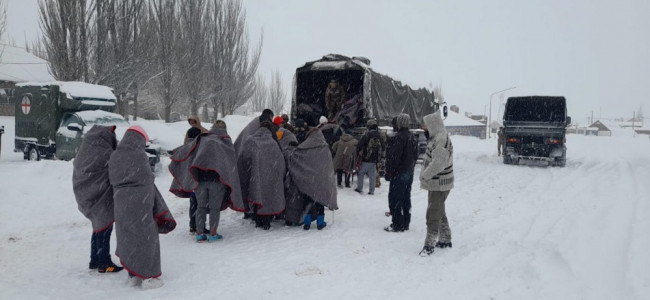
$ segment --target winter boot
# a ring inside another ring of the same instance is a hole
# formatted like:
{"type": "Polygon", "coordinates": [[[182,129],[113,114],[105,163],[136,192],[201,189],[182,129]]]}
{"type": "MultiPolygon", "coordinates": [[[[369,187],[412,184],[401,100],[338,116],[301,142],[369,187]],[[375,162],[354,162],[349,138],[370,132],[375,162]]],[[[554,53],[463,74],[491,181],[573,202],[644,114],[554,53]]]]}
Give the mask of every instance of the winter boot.
{"type": "Polygon", "coordinates": [[[424,246],[419,255],[424,257],[433,254],[434,250],[434,246],[424,246]]]}
{"type": "Polygon", "coordinates": [[[438,241],[435,246],[435,247],[442,248],[448,248],[446,247],[452,248],[452,243],[450,242],[444,242],[438,241]]]}
{"type": "Polygon", "coordinates": [[[324,219],[324,215],[318,215],[317,218],[317,229],[320,230],[321,230],[327,226],[327,224],[324,219]]]}
{"type": "Polygon", "coordinates": [[[311,214],[306,214],[304,217],[304,223],[303,228],[304,230],[308,230],[310,229],[311,221],[312,223],[312,218],[311,214]]]}
{"type": "Polygon", "coordinates": [[[98,266],[98,268],[97,268],[99,273],[109,273],[118,272],[124,269],[123,268],[123,267],[118,266],[111,262],[109,264],[98,266]]]}
{"type": "Polygon", "coordinates": [[[140,286],[142,283],[142,278],[136,276],[130,273],[129,272],[128,281],[128,286],[133,287],[140,286]]]}

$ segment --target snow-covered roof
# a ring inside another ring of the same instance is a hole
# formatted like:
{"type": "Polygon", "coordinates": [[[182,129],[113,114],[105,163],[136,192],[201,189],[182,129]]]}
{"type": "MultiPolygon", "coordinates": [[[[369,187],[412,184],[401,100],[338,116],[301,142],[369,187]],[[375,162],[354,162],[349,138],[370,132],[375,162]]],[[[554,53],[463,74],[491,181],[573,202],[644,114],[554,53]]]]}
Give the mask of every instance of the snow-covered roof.
{"type": "Polygon", "coordinates": [[[47,61],[46,61],[28,52],[22,48],[5,45],[0,45],[0,80],[14,82],[39,81],[52,81],[56,79],[49,73],[47,61]]]}
{"type": "Polygon", "coordinates": [[[44,86],[57,85],[60,87],[60,91],[65,93],[72,97],[79,98],[87,98],[110,99],[116,100],[116,98],[112,91],[112,89],[106,86],[91,84],[83,82],[77,82],[73,81],[69,82],[53,81],[48,82],[25,82],[16,85],[19,86],[44,86]]]}
{"type": "Polygon", "coordinates": [[[445,126],[449,127],[450,126],[485,126],[485,124],[483,124],[475,120],[469,118],[463,115],[456,113],[452,111],[449,111],[448,114],[447,118],[443,121],[445,125],[445,126]]]}

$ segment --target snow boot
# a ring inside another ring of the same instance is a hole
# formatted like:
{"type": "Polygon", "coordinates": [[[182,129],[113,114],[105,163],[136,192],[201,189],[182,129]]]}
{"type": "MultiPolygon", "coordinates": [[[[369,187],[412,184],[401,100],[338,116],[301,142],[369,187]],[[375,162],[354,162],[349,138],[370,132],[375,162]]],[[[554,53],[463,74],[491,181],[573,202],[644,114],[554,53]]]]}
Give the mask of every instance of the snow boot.
{"type": "Polygon", "coordinates": [[[442,248],[448,248],[446,247],[452,248],[452,243],[450,242],[444,242],[438,241],[435,246],[435,247],[442,248]]]}
{"type": "Polygon", "coordinates": [[[404,230],[400,228],[394,227],[392,223],[391,225],[388,225],[390,226],[384,228],[385,231],[390,232],[403,232],[404,230]]]}
{"type": "Polygon", "coordinates": [[[422,250],[420,251],[419,255],[425,257],[430,255],[434,253],[434,246],[424,246],[422,250]]]}
{"type": "Polygon", "coordinates": [[[311,214],[306,214],[304,217],[304,223],[303,228],[304,230],[308,230],[310,229],[311,221],[312,223],[312,218],[311,214]]]}
{"type": "Polygon", "coordinates": [[[324,215],[318,215],[317,218],[317,229],[320,230],[321,230],[327,226],[327,224],[324,219],[324,215]]]}
{"type": "Polygon", "coordinates": [[[118,266],[111,262],[111,263],[104,265],[98,266],[98,268],[97,268],[99,273],[109,273],[118,272],[124,269],[123,268],[123,267],[118,266]]]}

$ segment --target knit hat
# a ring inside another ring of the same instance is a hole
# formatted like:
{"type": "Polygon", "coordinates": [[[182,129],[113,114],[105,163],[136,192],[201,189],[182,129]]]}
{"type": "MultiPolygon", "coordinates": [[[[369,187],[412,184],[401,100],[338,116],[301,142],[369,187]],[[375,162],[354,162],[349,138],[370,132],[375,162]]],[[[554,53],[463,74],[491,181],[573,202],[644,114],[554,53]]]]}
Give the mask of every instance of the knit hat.
{"type": "Polygon", "coordinates": [[[374,119],[369,119],[368,121],[367,119],[366,125],[368,126],[377,125],[377,121],[374,119]]]}
{"type": "Polygon", "coordinates": [[[328,122],[328,121],[327,117],[323,116],[321,116],[319,120],[320,125],[321,124],[324,124],[328,122]]]}
{"type": "Polygon", "coordinates": [[[281,125],[283,121],[282,117],[278,116],[275,116],[272,121],[276,126],[280,126],[281,125]]]}
{"type": "Polygon", "coordinates": [[[132,125],[126,130],[129,131],[134,131],[140,134],[145,138],[145,142],[149,142],[149,138],[146,132],[141,126],[137,125],[132,125]]]}
{"type": "Polygon", "coordinates": [[[410,118],[408,114],[402,113],[396,117],[396,125],[397,125],[401,128],[408,128],[410,124],[410,118]]]}

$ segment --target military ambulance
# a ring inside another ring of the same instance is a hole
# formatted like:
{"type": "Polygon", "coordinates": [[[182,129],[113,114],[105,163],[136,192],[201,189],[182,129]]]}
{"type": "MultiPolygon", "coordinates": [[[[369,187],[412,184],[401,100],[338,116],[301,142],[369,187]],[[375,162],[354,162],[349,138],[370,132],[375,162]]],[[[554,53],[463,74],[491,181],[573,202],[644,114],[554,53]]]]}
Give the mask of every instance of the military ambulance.
{"type": "MultiPolygon", "coordinates": [[[[130,124],[122,116],[114,113],[117,99],[109,87],[81,82],[29,82],[17,84],[14,93],[14,98],[16,105],[15,124],[15,152],[23,152],[25,160],[34,160],[58,158],[64,160],[69,160],[75,157],[83,139],[83,135],[95,124],[108,126],[113,125],[118,126],[116,132],[119,140],[130,124]]],[[[160,159],[160,148],[147,146],[147,151],[152,168],[160,159]]]]}

